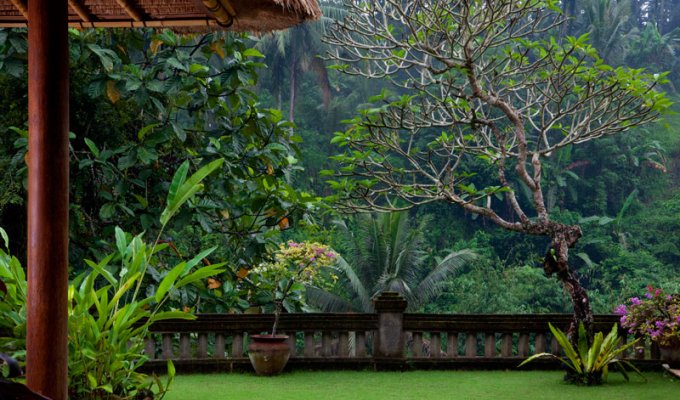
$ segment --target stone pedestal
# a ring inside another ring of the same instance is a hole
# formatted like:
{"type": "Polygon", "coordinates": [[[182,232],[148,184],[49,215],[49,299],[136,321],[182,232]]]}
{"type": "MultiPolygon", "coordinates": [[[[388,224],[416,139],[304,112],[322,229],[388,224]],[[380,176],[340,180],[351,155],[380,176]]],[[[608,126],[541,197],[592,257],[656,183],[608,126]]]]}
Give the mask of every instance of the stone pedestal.
{"type": "Polygon", "coordinates": [[[374,357],[376,369],[384,370],[403,369],[405,365],[405,356],[404,351],[405,341],[403,329],[403,314],[408,303],[396,292],[384,292],[374,299],[374,307],[378,315],[378,330],[374,344],[374,357]]]}

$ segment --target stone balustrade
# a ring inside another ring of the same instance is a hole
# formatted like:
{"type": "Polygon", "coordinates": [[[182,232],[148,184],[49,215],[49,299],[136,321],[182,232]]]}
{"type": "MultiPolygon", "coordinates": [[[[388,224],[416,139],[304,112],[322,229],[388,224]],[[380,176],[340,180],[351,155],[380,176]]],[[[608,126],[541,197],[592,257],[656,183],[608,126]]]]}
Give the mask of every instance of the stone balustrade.
{"type": "MultiPolygon", "coordinates": [[[[316,313],[282,314],[278,330],[288,335],[292,353],[287,368],[342,369],[401,369],[458,368],[499,369],[514,368],[529,355],[546,351],[559,354],[560,348],[549,331],[548,322],[566,331],[571,319],[571,314],[424,314],[404,313],[406,302],[394,293],[384,293],[375,300],[375,313],[316,313]]],[[[195,321],[173,320],[154,323],[147,339],[145,352],[149,357],[145,368],[163,370],[168,359],[172,360],[179,371],[218,371],[251,370],[246,352],[249,335],[270,331],[274,320],[272,314],[200,314],[195,321]]],[[[659,366],[659,352],[656,346],[641,342],[638,348],[626,356],[642,368],[655,368],[659,366]]],[[[607,332],[619,321],[617,315],[595,315],[595,330],[607,332]]],[[[559,368],[559,363],[552,360],[540,360],[526,367],[533,368],[559,368]]],[[[621,336],[628,341],[626,332],[620,329],[621,336]]]]}

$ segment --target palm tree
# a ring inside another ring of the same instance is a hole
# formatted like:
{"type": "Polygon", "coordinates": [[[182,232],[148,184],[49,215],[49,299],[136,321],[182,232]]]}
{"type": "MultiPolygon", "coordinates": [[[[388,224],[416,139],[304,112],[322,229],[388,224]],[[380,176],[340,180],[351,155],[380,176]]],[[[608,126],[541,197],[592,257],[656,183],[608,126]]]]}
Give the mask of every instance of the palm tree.
{"type": "Polygon", "coordinates": [[[267,63],[271,72],[272,90],[277,97],[277,106],[281,109],[282,101],[283,85],[287,72],[289,88],[289,120],[294,122],[295,112],[295,105],[301,82],[303,72],[312,72],[315,76],[326,107],[330,104],[331,87],[325,62],[320,56],[325,53],[326,45],[321,39],[330,25],[344,16],[345,12],[341,5],[332,0],[321,0],[319,4],[323,15],[319,20],[306,22],[284,31],[277,31],[263,37],[258,46],[266,56],[267,63]]]}
{"type": "Polygon", "coordinates": [[[588,26],[588,31],[592,45],[598,50],[602,58],[611,64],[619,65],[623,63],[626,50],[626,46],[630,40],[630,34],[632,26],[629,20],[631,11],[630,0],[594,0],[589,2],[585,9],[588,26]]]}
{"type": "Polygon", "coordinates": [[[416,310],[440,294],[446,279],[451,276],[466,263],[476,259],[476,254],[469,250],[465,250],[449,252],[443,259],[438,259],[434,268],[430,268],[432,259],[424,249],[425,243],[424,233],[428,224],[428,219],[424,217],[414,229],[409,222],[408,214],[403,212],[380,214],[359,214],[355,220],[356,227],[352,232],[344,222],[338,224],[344,236],[347,258],[339,257],[338,267],[347,280],[346,289],[351,300],[317,289],[310,288],[307,292],[309,303],[325,311],[350,311],[373,312],[372,297],[383,291],[397,291],[408,301],[408,311],[416,310]]]}

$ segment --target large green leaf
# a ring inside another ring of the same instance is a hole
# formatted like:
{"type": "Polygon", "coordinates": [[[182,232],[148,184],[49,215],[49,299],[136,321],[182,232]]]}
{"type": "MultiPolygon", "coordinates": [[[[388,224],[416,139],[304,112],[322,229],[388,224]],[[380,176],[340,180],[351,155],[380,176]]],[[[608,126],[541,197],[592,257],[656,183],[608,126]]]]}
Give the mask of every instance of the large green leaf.
{"type": "Polygon", "coordinates": [[[188,164],[184,163],[177,172],[174,177],[168,194],[166,207],[161,214],[160,221],[162,225],[166,225],[170,219],[179,209],[186,202],[197,192],[202,189],[201,182],[209,175],[217,169],[224,163],[224,159],[219,159],[209,163],[201,168],[195,173],[185,180],[186,175],[188,168],[188,164]]]}
{"type": "Polygon", "coordinates": [[[98,264],[90,260],[84,260],[87,265],[89,266],[99,274],[105,278],[111,285],[116,285],[117,281],[113,275],[108,271],[104,268],[108,265],[108,262],[113,258],[113,254],[110,254],[101,261],[98,264]]]}
{"type": "Polygon", "coordinates": [[[180,275],[183,273],[186,266],[186,262],[181,262],[169,271],[158,286],[158,287],[154,296],[155,300],[160,303],[165,295],[175,284],[180,275]]]}
{"type": "Polygon", "coordinates": [[[172,319],[177,319],[192,320],[197,319],[195,315],[181,311],[167,311],[165,312],[157,312],[152,315],[149,319],[149,323],[151,323],[163,320],[172,319]]]}
{"type": "Polygon", "coordinates": [[[219,263],[215,264],[201,268],[186,276],[177,282],[176,287],[181,287],[212,276],[222,274],[226,269],[221,267],[227,263],[219,263]]]}
{"type": "Polygon", "coordinates": [[[581,364],[581,360],[578,354],[573,347],[570,341],[564,333],[560,330],[556,328],[549,323],[549,327],[553,335],[553,338],[556,339],[564,351],[566,356],[573,363],[572,368],[579,374],[583,372],[581,364]]]}

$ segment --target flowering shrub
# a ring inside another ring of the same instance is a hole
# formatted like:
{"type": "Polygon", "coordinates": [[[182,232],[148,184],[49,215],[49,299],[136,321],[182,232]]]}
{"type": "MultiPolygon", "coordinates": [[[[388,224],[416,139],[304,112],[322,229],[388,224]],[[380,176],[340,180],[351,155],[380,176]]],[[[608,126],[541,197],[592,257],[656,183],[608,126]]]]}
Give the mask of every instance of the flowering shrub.
{"type": "Polygon", "coordinates": [[[622,304],[615,309],[615,313],[621,316],[621,326],[628,329],[629,333],[647,336],[662,346],[680,346],[680,295],[672,295],[664,293],[662,289],[654,288],[649,285],[643,299],[636,297],[631,298],[628,305],[622,304]]]}
{"type": "Polygon", "coordinates": [[[270,300],[274,303],[275,322],[271,334],[275,334],[279,316],[283,308],[289,311],[294,311],[295,307],[294,302],[289,300],[292,296],[300,303],[305,285],[314,285],[323,281],[319,273],[322,268],[331,266],[335,263],[337,256],[328,246],[313,242],[303,242],[299,243],[292,241],[285,244],[281,244],[275,254],[272,262],[264,263],[253,269],[249,272],[258,288],[267,292],[271,295],[270,300]]]}

